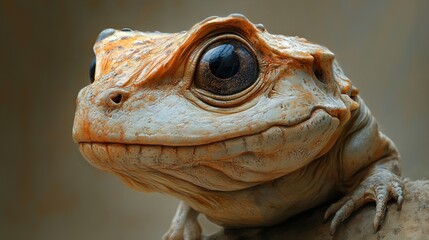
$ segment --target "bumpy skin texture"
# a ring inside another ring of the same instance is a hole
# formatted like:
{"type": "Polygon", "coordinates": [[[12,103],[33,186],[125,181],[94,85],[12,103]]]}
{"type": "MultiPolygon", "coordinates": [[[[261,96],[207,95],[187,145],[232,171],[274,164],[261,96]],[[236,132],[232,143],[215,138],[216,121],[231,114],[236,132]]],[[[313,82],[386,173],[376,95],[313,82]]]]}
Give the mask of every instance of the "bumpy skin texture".
{"type": "Polygon", "coordinates": [[[103,31],[95,44],[96,62],[95,81],[79,92],[73,132],[73,136],[85,158],[96,167],[114,173],[136,190],[164,192],[183,200],[164,239],[199,239],[202,233],[196,219],[200,212],[212,221],[228,228],[266,226],[272,225],[342,194],[342,198],[328,209],[324,218],[332,217],[331,232],[354,211],[369,201],[376,201],[376,215],[374,219],[374,229],[378,228],[384,215],[387,201],[396,199],[400,208],[403,197],[403,185],[398,164],[399,156],[395,146],[378,128],[376,122],[349,79],[345,76],[330,50],[301,38],[269,34],[262,25],[254,25],[241,15],[232,15],[223,18],[211,17],[197,24],[188,31],[171,34],[108,30],[103,31]],[[241,92],[230,95],[217,95],[201,89],[194,83],[199,60],[207,46],[226,39],[235,39],[246,45],[257,59],[259,74],[255,83],[241,92]]]}

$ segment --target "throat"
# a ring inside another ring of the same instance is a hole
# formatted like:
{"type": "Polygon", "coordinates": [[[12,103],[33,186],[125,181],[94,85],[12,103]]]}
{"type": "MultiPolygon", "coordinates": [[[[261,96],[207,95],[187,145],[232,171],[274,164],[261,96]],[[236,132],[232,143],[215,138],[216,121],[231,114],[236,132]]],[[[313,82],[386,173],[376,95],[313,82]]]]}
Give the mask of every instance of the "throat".
{"type": "Polygon", "coordinates": [[[204,195],[182,197],[182,199],[198,211],[204,214],[212,221],[225,227],[246,227],[267,226],[275,224],[306,210],[326,202],[335,193],[336,179],[336,174],[331,171],[335,170],[327,158],[321,158],[314,161],[309,165],[296,171],[277,179],[242,190],[230,192],[214,192],[210,191],[204,192],[204,195]],[[201,199],[204,199],[205,204],[201,204],[201,199]]]}

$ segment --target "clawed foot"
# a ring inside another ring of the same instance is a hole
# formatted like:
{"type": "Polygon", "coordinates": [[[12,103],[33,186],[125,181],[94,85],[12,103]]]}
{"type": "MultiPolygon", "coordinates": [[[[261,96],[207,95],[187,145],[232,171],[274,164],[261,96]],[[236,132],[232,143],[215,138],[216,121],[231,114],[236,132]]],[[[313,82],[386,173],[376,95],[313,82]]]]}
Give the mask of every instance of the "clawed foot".
{"type": "Polygon", "coordinates": [[[330,218],[335,213],[330,226],[330,232],[332,236],[335,233],[337,226],[351,215],[356,210],[368,202],[375,201],[376,203],[376,213],[374,218],[373,227],[374,231],[377,231],[384,217],[386,210],[387,202],[393,198],[396,199],[397,205],[397,210],[401,209],[404,197],[403,189],[404,189],[402,180],[396,174],[384,169],[379,171],[375,174],[370,176],[361,183],[357,189],[343,197],[337,202],[331,205],[326,212],[324,218],[326,220],[330,218]]]}
{"type": "Polygon", "coordinates": [[[171,225],[169,229],[162,238],[162,240],[201,240],[201,228],[199,224],[197,219],[198,213],[183,202],[181,202],[172,221],[171,225]]]}

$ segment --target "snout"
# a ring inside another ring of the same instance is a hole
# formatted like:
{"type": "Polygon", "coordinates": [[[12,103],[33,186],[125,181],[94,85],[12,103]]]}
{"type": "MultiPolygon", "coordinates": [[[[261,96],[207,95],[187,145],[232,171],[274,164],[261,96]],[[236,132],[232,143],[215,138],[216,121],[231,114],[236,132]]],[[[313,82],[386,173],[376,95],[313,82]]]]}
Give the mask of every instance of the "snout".
{"type": "Polygon", "coordinates": [[[76,108],[75,115],[72,132],[73,141],[77,143],[81,142],[86,141],[90,142],[89,133],[90,124],[89,122],[85,120],[88,111],[84,110],[87,109],[82,105],[87,105],[84,103],[88,100],[88,96],[86,94],[87,88],[83,88],[83,89],[79,91],[78,96],[76,100],[76,108]]]}

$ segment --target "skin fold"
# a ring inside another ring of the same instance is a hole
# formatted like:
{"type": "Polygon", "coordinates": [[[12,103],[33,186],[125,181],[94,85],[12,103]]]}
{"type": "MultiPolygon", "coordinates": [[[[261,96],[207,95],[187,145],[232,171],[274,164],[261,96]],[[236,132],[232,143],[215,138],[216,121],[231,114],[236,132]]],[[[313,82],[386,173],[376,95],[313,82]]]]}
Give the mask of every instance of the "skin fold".
{"type": "Polygon", "coordinates": [[[399,155],[393,142],[378,129],[377,123],[349,79],[344,75],[332,52],[303,38],[272,35],[260,24],[254,25],[243,16],[234,14],[227,17],[211,17],[195,25],[188,31],[172,34],[106,29],[100,34],[94,46],[96,58],[92,83],[81,90],[77,98],[77,106],[73,129],[73,137],[84,157],[94,166],[117,175],[129,186],[140,191],[154,191],[166,193],[182,200],[171,226],[163,239],[201,239],[201,229],[196,218],[200,212],[219,225],[229,228],[270,226],[338,196],[344,196],[327,210],[325,219],[332,217],[331,234],[335,233],[337,226],[365,203],[375,201],[376,207],[373,228],[377,230],[384,216],[387,202],[395,198],[400,209],[403,197],[403,183],[400,177],[399,155]],[[239,55],[229,55],[240,59],[239,72],[219,84],[204,61],[210,50],[219,45],[233,43],[239,55]],[[244,86],[234,93],[234,76],[244,86]],[[224,87],[223,82],[232,85],[218,94],[215,89],[224,87]]]}

